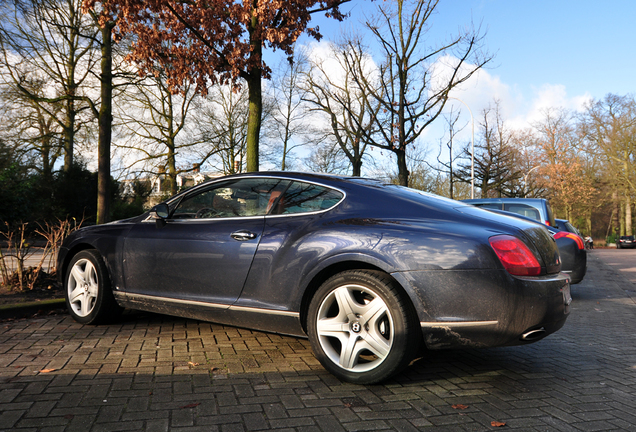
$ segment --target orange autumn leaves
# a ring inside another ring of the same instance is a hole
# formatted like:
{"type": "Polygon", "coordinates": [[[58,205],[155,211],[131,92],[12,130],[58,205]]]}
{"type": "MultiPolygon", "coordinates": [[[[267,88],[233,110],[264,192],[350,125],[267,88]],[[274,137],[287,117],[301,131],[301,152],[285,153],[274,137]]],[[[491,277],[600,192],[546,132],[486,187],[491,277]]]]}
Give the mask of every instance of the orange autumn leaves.
{"type": "Polygon", "coordinates": [[[199,91],[204,94],[209,84],[223,83],[236,83],[254,70],[259,70],[266,79],[271,71],[260,56],[261,48],[270,48],[291,54],[296,39],[304,32],[319,40],[321,36],[319,29],[308,27],[312,12],[321,11],[338,20],[345,18],[337,7],[347,0],[298,0],[294,1],[274,0],[259,0],[248,2],[233,0],[197,0],[193,1],[161,0],[108,0],[100,3],[96,0],[87,0],[86,9],[95,8],[98,3],[103,7],[101,15],[103,21],[117,16],[115,32],[119,35],[134,35],[133,50],[129,58],[140,66],[143,72],[153,72],[158,64],[168,73],[170,86],[177,92],[187,81],[195,82],[199,91]]]}

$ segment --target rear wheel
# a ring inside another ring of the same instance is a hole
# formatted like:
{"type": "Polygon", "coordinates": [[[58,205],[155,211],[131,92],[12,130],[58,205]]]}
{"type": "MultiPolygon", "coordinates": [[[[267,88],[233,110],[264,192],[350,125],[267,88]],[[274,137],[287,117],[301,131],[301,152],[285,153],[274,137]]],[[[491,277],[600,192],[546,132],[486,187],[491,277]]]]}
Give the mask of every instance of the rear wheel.
{"type": "Polygon", "coordinates": [[[346,271],[329,279],[318,289],[310,304],[308,314],[308,332],[310,341],[317,358],[326,369],[342,380],[362,384],[370,384],[382,381],[396,373],[408,364],[418,351],[421,339],[417,318],[412,306],[389,276],[383,273],[374,271],[346,271]]]}
{"type": "Polygon", "coordinates": [[[76,254],[70,262],[65,279],[65,294],[67,307],[70,314],[76,321],[86,324],[96,324],[104,322],[116,315],[121,310],[114,300],[107,268],[102,258],[96,250],[85,250],[76,254]]]}

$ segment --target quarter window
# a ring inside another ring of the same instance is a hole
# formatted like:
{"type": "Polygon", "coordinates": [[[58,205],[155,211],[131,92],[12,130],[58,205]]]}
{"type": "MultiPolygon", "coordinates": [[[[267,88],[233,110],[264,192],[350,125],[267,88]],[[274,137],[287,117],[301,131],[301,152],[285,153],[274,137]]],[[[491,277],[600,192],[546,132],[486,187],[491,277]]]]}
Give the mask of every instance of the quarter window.
{"type": "Polygon", "coordinates": [[[313,184],[298,182],[293,182],[269,214],[292,214],[314,212],[328,209],[336,205],[344,196],[341,192],[317,185],[313,184]]]}

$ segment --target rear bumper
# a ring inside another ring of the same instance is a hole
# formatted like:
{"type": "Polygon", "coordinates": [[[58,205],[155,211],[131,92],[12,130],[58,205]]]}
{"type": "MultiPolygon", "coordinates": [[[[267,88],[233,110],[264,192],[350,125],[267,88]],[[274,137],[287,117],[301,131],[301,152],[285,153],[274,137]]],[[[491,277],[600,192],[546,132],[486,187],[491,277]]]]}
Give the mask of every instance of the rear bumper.
{"type": "Polygon", "coordinates": [[[466,271],[410,272],[401,275],[409,279],[421,304],[418,311],[424,340],[428,349],[440,349],[464,347],[491,347],[524,344],[537,341],[561,328],[564,324],[570,312],[570,278],[563,273],[539,277],[513,277],[504,271],[494,270],[466,271]]]}

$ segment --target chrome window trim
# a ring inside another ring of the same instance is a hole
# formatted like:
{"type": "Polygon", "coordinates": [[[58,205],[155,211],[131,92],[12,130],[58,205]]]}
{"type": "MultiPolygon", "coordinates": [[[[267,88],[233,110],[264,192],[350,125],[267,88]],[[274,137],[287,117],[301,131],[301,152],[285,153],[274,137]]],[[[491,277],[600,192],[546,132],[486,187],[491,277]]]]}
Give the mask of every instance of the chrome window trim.
{"type": "MultiPolygon", "coordinates": [[[[341,204],[347,198],[347,193],[341,189],[318,182],[301,179],[294,177],[272,176],[246,176],[242,177],[236,177],[237,180],[246,179],[271,179],[295,181],[320,186],[330,190],[334,190],[340,192],[343,196],[338,202],[329,208],[316,211],[308,212],[273,215],[244,216],[209,218],[191,219],[166,219],[166,222],[171,223],[179,220],[179,223],[188,222],[207,222],[217,220],[241,220],[261,218],[269,218],[292,217],[304,215],[315,215],[327,212],[341,204]]],[[[229,179],[216,179],[209,183],[200,185],[206,188],[217,182],[227,181],[229,179]]],[[[153,222],[156,220],[148,217],[141,222],[153,222]]],[[[190,194],[186,193],[177,201],[180,201],[190,194]]],[[[171,199],[164,202],[169,203],[175,200],[171,199]]],[[[195,188],[199,189],[199,185],[195,188]]],[[[193,189],[192,193],[196,193],[193,189]]]]}

